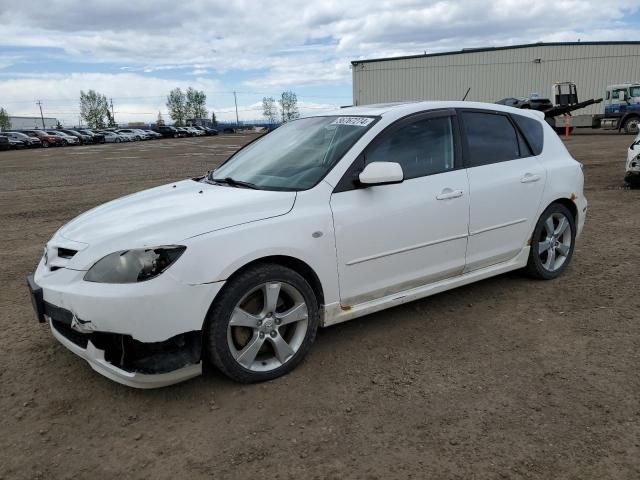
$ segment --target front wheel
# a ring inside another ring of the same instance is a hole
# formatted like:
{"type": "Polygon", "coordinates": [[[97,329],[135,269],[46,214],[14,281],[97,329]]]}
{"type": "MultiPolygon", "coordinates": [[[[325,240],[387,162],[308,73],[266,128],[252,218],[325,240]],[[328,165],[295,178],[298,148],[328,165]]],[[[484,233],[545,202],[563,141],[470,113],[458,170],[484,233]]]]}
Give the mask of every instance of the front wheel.
{"type": "Polygon", "coordinates": [[[535,278],[547,280],[553,279],[561,275],[570,262],[574,250],[576,230],[574,217],[567,207],[558,203],[553,203],[543,213],[537,223],[533,233],[529,257],[526,269],[529,274],[535,278]]]}
{"type": "Polygon", "coordinates": [[[250,268],[229,281],[209,312],[203,338],[204,350],[210,361],[223,373],[234,380],[243,383],[251,383],[273,379],[291,371],[301,362],[313,343],[319,323],[319,311],[318,300],[308,282],[293,270],[275,264],[263,264],[250,268]]]}

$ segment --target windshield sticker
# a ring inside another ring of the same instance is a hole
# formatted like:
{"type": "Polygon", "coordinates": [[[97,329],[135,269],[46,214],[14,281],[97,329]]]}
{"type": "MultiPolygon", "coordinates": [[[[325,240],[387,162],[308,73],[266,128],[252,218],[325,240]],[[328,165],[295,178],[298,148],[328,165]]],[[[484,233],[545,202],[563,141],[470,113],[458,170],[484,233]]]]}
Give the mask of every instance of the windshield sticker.
{"type": "Polygon", "coordinates": [[[330,124],[335,125],[348,125],[355,126],[364,127],[370,124],[375,119],[368,117],[339,117],[330,124]]]}

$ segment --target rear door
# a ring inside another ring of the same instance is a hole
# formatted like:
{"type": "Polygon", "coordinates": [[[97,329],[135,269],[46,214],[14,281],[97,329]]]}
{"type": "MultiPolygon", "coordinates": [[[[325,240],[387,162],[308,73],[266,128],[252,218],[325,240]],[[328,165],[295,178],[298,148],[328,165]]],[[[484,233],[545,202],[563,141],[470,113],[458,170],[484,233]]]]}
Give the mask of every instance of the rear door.
{"type": "MultiPolygon", "coordinates": [[[[464,139],[464,158],[469,180],[470,202],[469,240],[467,249],[465,271],[470,271],[506,261],[516,256],[527,244],[528,238],[534,226],[546,179],[546,171],[535,152],[542,149],[530,145],[508,113],[482,110],[461,110],[460,115],[464,139]]],[[[537,120],[524,117],[531,123],[537,120]]]]}

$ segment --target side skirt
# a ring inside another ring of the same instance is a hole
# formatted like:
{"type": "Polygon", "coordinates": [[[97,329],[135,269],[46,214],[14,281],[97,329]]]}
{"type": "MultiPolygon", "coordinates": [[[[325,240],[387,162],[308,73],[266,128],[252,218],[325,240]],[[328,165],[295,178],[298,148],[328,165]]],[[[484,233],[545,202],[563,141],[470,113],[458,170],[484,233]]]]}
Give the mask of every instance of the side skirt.
{"type": "Polygon", "coordinates": [[[323,326],[328,326],[340,323],[392,307],[430,296],[435,294],[524,267],[527,263],[530,247],[526,245],[517,256],[506,262],[465,273],[456,277],[446,279],[430,284],[410,289],[377,299],[350,306],[344,306],[338,303],[324,306],[324,319],[323,326]]]}

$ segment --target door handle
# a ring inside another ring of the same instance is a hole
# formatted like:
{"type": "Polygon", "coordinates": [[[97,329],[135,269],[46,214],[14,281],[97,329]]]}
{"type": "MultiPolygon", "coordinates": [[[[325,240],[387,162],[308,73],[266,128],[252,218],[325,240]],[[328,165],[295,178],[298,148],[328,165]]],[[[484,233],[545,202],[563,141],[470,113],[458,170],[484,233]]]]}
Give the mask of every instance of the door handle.
{"type": "Polygon", "coordinates": [[[450,188],[444,188],[441,193],[436,196],[437,201],[438,200],[446,200],[460,197],[464,194],[462,190],[454,190],[450,188]]]}
{"type": "Polygon", "coordinates": [[[541,178],[540,176],[536,174],[527,173],[521,178],[520,182],[523,183],[531,183],[539,181],[541,178]]]}

